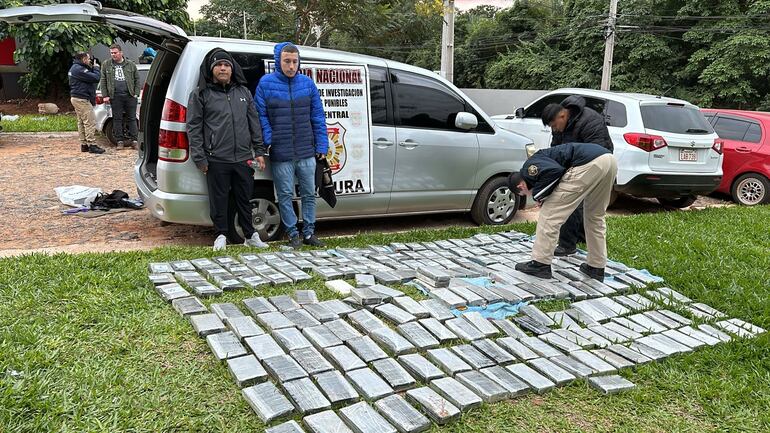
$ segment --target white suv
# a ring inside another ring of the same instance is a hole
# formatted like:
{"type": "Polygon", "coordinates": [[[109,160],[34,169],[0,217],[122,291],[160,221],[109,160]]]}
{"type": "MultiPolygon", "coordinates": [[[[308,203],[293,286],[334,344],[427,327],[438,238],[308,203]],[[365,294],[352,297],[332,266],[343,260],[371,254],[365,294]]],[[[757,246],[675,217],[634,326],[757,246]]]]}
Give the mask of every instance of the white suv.
{"type": "Polygon", "coordinates": [[[541,113],[545,106],[551,103],[559,103],[568,96],[577,95],[584,97],[587,106],[604,115],[614,147],[614,154],[618,162],[618,172],[615,191],[642,197],[656,197],[662,204],[679,207],[686,207],[693,203],[695,195],[711,193],[719,185],[722,175],[722,142],[697,107],[683,100],[643,94],[602,91],[578,88],[566,88],[553,91],[539,98],[526,107],[517,109],[515,114],[493,116],[494,121],[500,126],[532,138],[537,149],[549,147],[551,140],[551,130],[541,122],[541,113]]]}

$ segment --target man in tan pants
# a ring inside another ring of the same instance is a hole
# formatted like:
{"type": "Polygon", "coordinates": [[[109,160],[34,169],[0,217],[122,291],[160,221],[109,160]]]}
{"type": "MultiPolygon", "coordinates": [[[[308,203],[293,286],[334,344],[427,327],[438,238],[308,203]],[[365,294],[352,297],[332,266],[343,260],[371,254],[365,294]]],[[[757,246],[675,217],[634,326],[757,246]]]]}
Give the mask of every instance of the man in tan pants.
{"type": "Polygon", "coordinates": [[[510,188],[520,194],[531,193],[533,198],[541,207],[531,261],[517,264],[515,268],[522,272],[542,278],[551,278],[551,263],[561,227],[581,202],[584,203],[584,222],[588,253],[587,262],[580,266],[581,271],[592,278],[602,281],[607,258],[605,214],[617,172],[617,164],[611,152],[602,146],[590,143],[571,143],[539,151],[525,162],[520,172],[512,174],[509,179],[510,188]]]}
{"type": "Polygon", "coordinates": [[[100,78],[100,69],[96,66],[92,66],[90,55],[84,52],[75,53],[73,63],[68,74],[70,87],[71,101],[77,115],[78,128],[81,145],[81,151],[96,154],[104,153],[104,149],[96,145],[95,138],[95,118],[93,108],[96,95],[96,87],[100,78]]]}

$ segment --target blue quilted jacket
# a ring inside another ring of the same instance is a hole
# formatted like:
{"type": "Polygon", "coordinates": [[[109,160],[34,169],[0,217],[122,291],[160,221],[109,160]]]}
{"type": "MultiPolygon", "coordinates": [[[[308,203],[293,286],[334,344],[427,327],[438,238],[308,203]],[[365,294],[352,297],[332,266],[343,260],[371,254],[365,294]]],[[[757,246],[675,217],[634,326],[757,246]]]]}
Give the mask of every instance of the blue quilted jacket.
{"type": "Polygon", "coordinates": [[[265,146],[269,146],[270,160],[278,162],[291,161],[313,157],[317,153],[327,154],[328,149],[328,138],[324,113],[318,89],[312,79],[298,72],[292,79],[283,74],[280,65],[280,55],[282,48],[291,43],[285,42],[276,45],[274,49],[275,71],[262,77],[255,92],[254,101],[259,115],[265,146]]]}

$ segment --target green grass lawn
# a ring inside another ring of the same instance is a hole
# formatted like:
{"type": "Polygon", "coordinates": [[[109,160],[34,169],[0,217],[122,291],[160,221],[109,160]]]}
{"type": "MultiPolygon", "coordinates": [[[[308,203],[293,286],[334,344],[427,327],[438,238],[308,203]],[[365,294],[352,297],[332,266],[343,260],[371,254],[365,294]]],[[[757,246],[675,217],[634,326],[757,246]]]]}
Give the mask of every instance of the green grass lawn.
{"type": "MultiPolygon", "coordinates": [[[[223,364],[216,361],[203,340],[195,336],[191,326],[157,296],[147,280],[147,263],[153,261],[214,256],[209,248],[162,248],[149,252],[46,256],[38,255],[0,259],[0,432],[116,432],[120,431],[233,432],[262,431],[264,427],[246,403],[223,364]]],[[[602,396],[580,380],[541,396],[531,395],[469,411],[458,423],[431,430],[437,432],[668,431],[770,431],[770,336],[766,334],[756,339],[735,341],[621,372],[638,386],[636,390],[614,396],[602,396]]],[[[612,258],[664,277],[670,287],[734,316],[770,330],[770,206],[750,208],[729,208],[620,217],[609,219],[609,250],[612,258]]],[[[335,246],[361,246],[369,244],[446,238],[493,231],[490,227],[479,229],[456,229],[358,237],[330,242],[335,246]]],[[[237,302],[256,293],[245,291],[224,294],[213,302],[237,302]]],[[[315,288],[323,299],[333,296],[317,278],[301,286],[315,288]]],[[[265,296],[293,290],[287,287],[269,289],[265,296]]],[[[513,227],[530,233],[535,226],[528,224],[513,227]]],[[[232,248],[228,252],[233,255],[243,250],[232,248]]]]}
{"type": "Polygon", "coordinates": [[[30,114],[26,115],[20,115],[18,120],[10,121],[4,118],[0,122],[4,132],[54,132],[77,131],[77,117],[73,114],[57,114],[53,115],[35,114],[30,114]]]}

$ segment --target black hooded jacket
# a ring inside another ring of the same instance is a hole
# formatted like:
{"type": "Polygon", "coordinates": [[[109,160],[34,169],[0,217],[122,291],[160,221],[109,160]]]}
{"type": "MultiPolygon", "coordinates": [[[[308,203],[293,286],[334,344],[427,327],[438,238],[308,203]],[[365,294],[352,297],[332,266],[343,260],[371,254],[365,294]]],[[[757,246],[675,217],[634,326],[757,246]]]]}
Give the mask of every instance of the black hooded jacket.
{"type": "Polygon", "coordinates": [[[208,53],[201,65],[198,87],[190,93],[187,109],[186,119],[191,157],[198,167],[207,166],[209,161],[229,163],[242,162],[265,154],[258,114],[252,100],[252,96],[246,85],[247,83],[239,64],[232,59],[232,73],[230,85],[223,85],[215,82],[212,72],[211,61],[215,54],[232,58],[223,49],[216,49],[208,53]]]}
{"type": "Polygon", "coordinates": [[[562,106],[570,111],[570,116],[564,131],[560,133],[553,131],[551,147],[568,143],[594,143],[606,148],[612,152],[614,148],[605,120],[604,116],[589,107],[586,107],[586,100],[582,97],[575,94],[564,99],[561,103],[562,106]]]}

